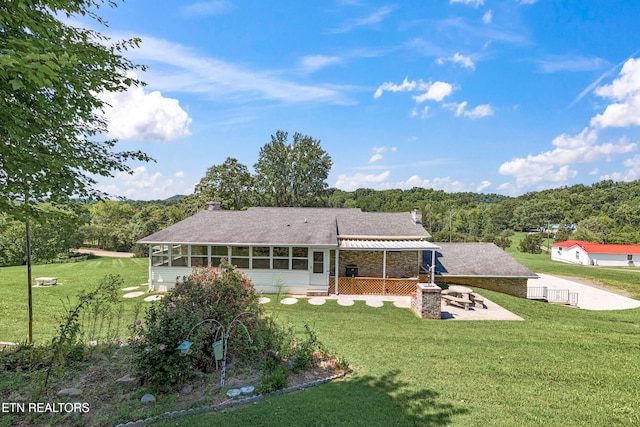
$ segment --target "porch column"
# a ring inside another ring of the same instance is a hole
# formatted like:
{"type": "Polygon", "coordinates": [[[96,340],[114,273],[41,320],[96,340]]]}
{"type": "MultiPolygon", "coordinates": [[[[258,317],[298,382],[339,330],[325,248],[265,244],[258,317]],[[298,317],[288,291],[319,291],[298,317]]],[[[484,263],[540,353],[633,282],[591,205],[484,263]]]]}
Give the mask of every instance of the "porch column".
{"type": "Polygon", "coordinates": [[[384,250],[383,251],[383,273],[382,275],[383,279],[386,279],[386,269],[387,257],[387,253],[386,249],[384,250]]]}
{"type": "Polygon", "coordinates": [[[435,264],[436,266],[435,261],[436,257],[435,254],[436,250],[434,249],[430,252],[432,252],[431,267],[432,271],[431,272],[431,284],[435,284],[435,268],[436,270],[435,264]]]}
{"type": "Polygon", "coordinates": [[[334,256],[335,260],[334,261],[334,283],[336,295],[339,295],[339,248],[336,248],[334,256]]]}

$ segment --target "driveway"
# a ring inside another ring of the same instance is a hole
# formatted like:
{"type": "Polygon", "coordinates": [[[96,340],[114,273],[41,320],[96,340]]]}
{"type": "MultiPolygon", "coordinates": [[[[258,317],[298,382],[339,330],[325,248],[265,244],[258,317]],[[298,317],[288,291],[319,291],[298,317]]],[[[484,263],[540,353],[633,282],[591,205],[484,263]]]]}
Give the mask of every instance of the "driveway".
{"type": "Polygon", "coordinates": [[[559,277],[546,274],[537,273],[540,279],[528,279],[528,287],[541,287],[545,286],[551,289],[567,289],[571,292],[578,292],[578,307],[589,310],[619,310],[636,308],[640,307],[640,301],[633,299],[575,281],[559,277]]]}

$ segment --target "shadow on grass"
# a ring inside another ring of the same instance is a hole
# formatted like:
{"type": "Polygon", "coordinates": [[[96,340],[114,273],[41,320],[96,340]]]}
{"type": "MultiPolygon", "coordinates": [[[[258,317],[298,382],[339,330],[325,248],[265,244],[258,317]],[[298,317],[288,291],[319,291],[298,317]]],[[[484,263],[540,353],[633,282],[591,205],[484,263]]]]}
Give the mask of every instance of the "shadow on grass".
{"type": "Polygon", "coordinates": [[[440,426],[450,424],[453,416],[468,413],[467,409],[442,400],[438,392],[426,388],[417,390],[409,389],[410,384],[398,378],[399,371],[394,370],[380,377],[366,376],[354,376],[338,381],[281,396],[267,398],[247,406],[240,406],[230,410],[171,420],[156,425],[165,426],[205,426],[216,424],[231,426],[259,425],[264,426],[300,425],[311,426],[337,426],[356,425],[379,426],[440,426]]]}

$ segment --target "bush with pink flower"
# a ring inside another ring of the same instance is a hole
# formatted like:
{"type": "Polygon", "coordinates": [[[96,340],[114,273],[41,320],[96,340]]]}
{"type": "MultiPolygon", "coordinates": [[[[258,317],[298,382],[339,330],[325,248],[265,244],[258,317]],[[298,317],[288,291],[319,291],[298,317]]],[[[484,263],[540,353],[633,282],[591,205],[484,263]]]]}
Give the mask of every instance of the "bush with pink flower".
{"type": "MultiPolygon", "coordinates": [[[[251,334],[257,329],[257,319],[262,313],[262,307],[258,302],[258,296],[250,280],[239,270],[227,263],[223,263],[219,268],[197,267],[162,299],[156,301],[148,308],[144,321],[137,320],[132,327],[133,335],[130,343],[135,353],[135,365],[138,375],[145,384],[159,391],[166,391],[178,387],[198,371],[209,372],[215,368],[212,345],[215,339],[216,327],[215,323],[206,323],[194,329],[195,325],[206,319],[215,319],[225,326],[240,313],[248,311],[257,316],[247,318],[245,323],[251,334]],[[195,343],[191,348],[187,358],[176,349],[186,338],[195,343]]],[[[255,344],[249,345],[244,328],[234,328],[229,341],[229,359],[239,358],[243,354],[256,352],[255,344]]]]}

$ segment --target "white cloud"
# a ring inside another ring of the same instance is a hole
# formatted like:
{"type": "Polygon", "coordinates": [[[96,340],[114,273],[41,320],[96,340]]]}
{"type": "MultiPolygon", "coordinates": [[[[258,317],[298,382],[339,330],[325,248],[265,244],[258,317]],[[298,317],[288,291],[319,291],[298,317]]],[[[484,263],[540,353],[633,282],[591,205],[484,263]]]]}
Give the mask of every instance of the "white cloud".
{"type": "Polygon", "coordinates": [[[369,163],[373,163],[377,161],[382,159],[383,157],[383,155],[379,153],[376,153],[369,159],[369,163]]]}
{"type": "MultiPolygon", "coordinates": [[[[346,89],[335,85],[308,85],[300,84],[278,77],[282,73],[266,70],[255,71],[244,66],[206,56],[187,47],[161,39],[143,35],[141,46],[131,51],[130,56],[132,60],[150,65],[143,78],[151,86],[161,88],[165,91],[194,93],[200,95],[207,96],[220,102],[244,100],[267,100],[293,103],[304,102],[313,102],[343,105],[351,105],[356,102],[343,94],[346,89]]],[[[128,39],[127,34],[111,35],[117,39],[128,39]]]]}
{"type": "Polygon", "coordinates": [[[615,172],[611,174],[604,175],[600,177],[600,180],[606,180],[610,179],[616,181],[624,181],[628,182],[640,179],[640,155],[637,155],[632,158],[626,160],[622,163],[628,169],[624,172],[615,172]]]}
{"type": "Polygon", "coordinates": [[[374,12],[364,17],[352,19],[347,21],[341,26],[331,30],[328,32],[336,34],[348,32],[357,28],[369,26],[380,23],[390,15],[392,11],[396,8],[392,6],[383,6],[374,12]]]}
{"type": "Polygon", "coordinates": [[[489,181],[485,180],[480,183],[480,184],[476,186],[476,192],[480,192],[479,193],[490,187],[493,184],[489,181]]]}
{"type": "Polygon", "coordinates": [[[397,182],[393,188],[409,189],[415,187],[431,188],[448,192],[458,192],[467,191],[470,189],[459,181],[450,179],[452,177],[438,177],[431,179],[424,179],[417,175],[413,175],[406,180],[397,182]]]}
{"type": "Polygon", "coordinates": [[[446,108],[453,110],[456,117],[466,117],[472,119],[476,119],[485,117],[490,116],[494,114],[494,112],[490,105],[488,104],[479,105],[470,110],[466,109],[468,102],[464,101],[460,103],[450,103],[443,105],[446,108]]]}
{"type": "Polygon", "coordinates": [[[353,191],[359,188],[374,188],[379,189],[381,184],[389,178],[391,171],[385,171],[377,175],[373,174],[364,174],[358,173],[351,175],[343,174],[339,175],[335,187],[344,191],[353,191]]]}
{"type": "Polygon", "coordinates": [[[609,85],[599,86],[595,91],[596,95],[617,101],[607,106],[604,112],[593,117],[590,123],[592,126],[600,128],[613,127],[627,127],[633,125],[640,125],[640,59],[635,59],[631,58],[623,66],[620,72],[620,76],[609,85]]]}
{"type": "Polygon", "coordinates": [[[376,90],[373,97],[376,99],[380,98],[385,91],[392,92],[401,92],[424,91],[421,95],[413,96],[414,100],[418,103],[421,103],[427,100],[441,101],[445,97],[451,94],[453,90],[453,86],[448,83],[439,81],[433,82],[425,82],[421,79],[417,81],[413,80],[409,81],[406,76],[402,83],[398,85],[392,82],[386,82],[380,85],[376,90]]]}
{"type": "Polygon", "coordinates": [[[421,111],[417,111],[419,110],[415,106],[411,112],[411,116],[414,117],[420,117],[421,119],[425,119],[429,117],[429,107],[427,104],[421,111]]]}
{"type": "Polygon", "coordinates": [[[453,86],[445,82],[437,81],[433,83],[429,83],[426,91],[422,94],[417,96],[412,96],[417,103],[421,103],[427,100],[442,101],[446,97],[450,95],[453,91],[453,86]]]}
{"type": "Polygon", "coordinates": [[[494,11],[490,10],[486,12],[485,13],[482,18],[483,23],[488,24],[492,22],[493,18],[493,12],[494,11]]]}
{"type": "Polygon", "coordinates": [[[166,141],[190,135],[189,126],[192,120],[179,104],[177,99],[163,97],[160,91],[146,92],[143,87],[131,87],[126,92],[106,93],[101,94],[100,98],[108,104],[103,111],[109,123],[108,134],[112,138],[160,141],[166,141]]]}
{"type": "Polygon", "coordinates": [[[129,174],[125,172],[118,172],[113,178],[107,179],[101,179],[101,183],[100,190],[114,196],[124,197],[135,200],[149,200],[158,199],[162,200],[178,194],[190,194],[193,190],[192,186],[187,186],[183,180],[183,171],[175,172],[171,177],[165,177],[159,172],[152,173],[144,166],[139,166],[133,170],[133,174],[129,174]]]}
{"type": "Polygon", "coordinates": [[[450,4],[451,4],[459,3],[467,5],[471,5],[477,8],[478,7],[482,5],[484,5],[484,0],[450,0],[450,4]]]}
{"type": "Polygon", "coordinates": [[[461,66],[464,68],[475,69],[475,65],[470,56],[465,56],[457,52],[453,56],[446,58],[439,58],[435,61],[441,65],[446,62],[450,62],[461,66]]]}
{"type": "Polygon", "coordinates": [[[335,56],[317,55],[311,55],[303,57],[300,63],[302,68],[304,72],[308,73],[312,73],[317,71],[330,65],[337,64],[343,60],[339,57],[335,56]]]}
{"type": "Polygon", "coordinates": [[[380,85],[376,90],[374,94],[375,99],[380,98],[384,91],[393,92],[397,92],[412,91],[416,88],[418,84],[414,81],[408,81],[407,76],[399,86],[391,82],[386,82],[380,85]]]}
{"type": "Polygon", "coordinates": [[[551,143],[557,148],[535,155],[530,155],[525,158],[516,158],[502,164],[499,168],[499,174],[510,176],[516,179],[515,186],[521,188],[532,185],[542,188],[551,185],[558,185],[566,182],[577,175],[577,171],[571,168],[573,164],[591,163],[603,158],[607,159],[616,154],[621,154],[631,152],[637,148],[637,143],[630,143],[624,138],[615,143],[597,144],[598,136],[595,130],[585,128],[580,134],[573,136],[563,134],[555,138],[551,143]]]}

